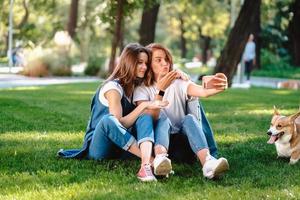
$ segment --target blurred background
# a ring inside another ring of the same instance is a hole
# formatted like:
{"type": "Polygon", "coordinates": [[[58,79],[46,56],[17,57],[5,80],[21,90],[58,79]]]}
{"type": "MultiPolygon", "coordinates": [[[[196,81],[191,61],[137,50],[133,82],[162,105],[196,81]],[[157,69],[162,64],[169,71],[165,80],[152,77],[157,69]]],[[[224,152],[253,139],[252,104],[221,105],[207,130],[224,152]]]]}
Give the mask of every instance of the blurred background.
{"type": "Polygon", "coordinates": [[[85,75],[105,77],[113,70],[117,58],[125,45],[131,42],[138,42],[144,45],[154,42],[162,43],[170,49],[175,61],[175,66],[191,74],[196,80],[200,75],[222,72],[228,76],[230,84],[239,69],[244,49],[250,34],[254,35],[256,47],[256,61],[252,75],[258,76],[281,77],[295,79],[300,79],[300,0],[160,0],[19,0],[0,0],[0,71],[5,68],[28,76],[80,76],[85,75]]]}

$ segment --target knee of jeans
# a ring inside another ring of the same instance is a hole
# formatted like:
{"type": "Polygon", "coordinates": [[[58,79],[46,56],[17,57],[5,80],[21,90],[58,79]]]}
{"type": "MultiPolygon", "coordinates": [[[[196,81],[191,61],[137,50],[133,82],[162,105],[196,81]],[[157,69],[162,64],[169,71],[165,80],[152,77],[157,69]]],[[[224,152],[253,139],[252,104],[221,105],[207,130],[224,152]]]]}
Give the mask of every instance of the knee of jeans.
{"type": "Polygon", "coordinates": [[[111,125],[116,123],[116,118],[115,116],[111,114],[106,114],[108,115],[104,115],[101,119],[99,123],[100,123],[103,128],[107,128],[107,127],[111,126],[111,125]]]}
{"type": "Polygon", "coordinates": [[[195,116],[191,114],[187,114],[184,118],[183,122],[188,122],[193,121],[197,122],[198,121],[196,117],[195,116]]]}
{"type": "Polygon", "coordinates": [[[155,122],[156,125],[168,124],[170,127],[172,124],[170,120],[167,116],[163,115],[160,115],[159,117],[155,122]]]}
{"type": "Polygon", "coordinates": [[[137,119],[135,124],[137,124],[135,125],[139,127],[143,126],[146,126],[151,124],[151,125],[153,124],[153,120],[151,115],[149,114],[144,114],[140,115],[137,119]]]}
{"type": "Polygon", "coordinates": [[[151,120],[152,122],[152,116],[149,114],[143,114],[139,116],[137,120],[137,121],[142,120],[147,120],[145,121],[151,120]]]}

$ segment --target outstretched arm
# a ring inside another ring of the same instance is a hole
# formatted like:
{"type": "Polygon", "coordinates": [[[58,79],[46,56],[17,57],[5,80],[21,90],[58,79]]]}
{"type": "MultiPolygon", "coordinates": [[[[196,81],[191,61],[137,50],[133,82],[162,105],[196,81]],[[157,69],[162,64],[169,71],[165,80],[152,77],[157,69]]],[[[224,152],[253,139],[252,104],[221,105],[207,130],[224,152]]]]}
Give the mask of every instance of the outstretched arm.
{"type": "Polygon", "coordinates": [[[195,84],[194,82],[190,83],[187,89],[187,93],[189,96],[202,97],[208,97],[219,93],[224,91],[227,87],[228,83],[227,82],[227,78],[224,74],[220,73],[218,73],[215,75],[204,85],[206,85],[205,89],[203,86],[195,84]]]}

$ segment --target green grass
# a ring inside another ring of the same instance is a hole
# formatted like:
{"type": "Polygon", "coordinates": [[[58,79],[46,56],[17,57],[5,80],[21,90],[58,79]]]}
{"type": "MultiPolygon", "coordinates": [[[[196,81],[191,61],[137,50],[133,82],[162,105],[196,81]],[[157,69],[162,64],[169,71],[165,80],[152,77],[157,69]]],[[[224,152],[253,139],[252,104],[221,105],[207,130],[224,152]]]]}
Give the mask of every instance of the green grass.
{"type": "Polygon", "coordinates": [[[299,91],[283,90],[277,90],[262,88],[252,88],[248,90],[231,89],[222,94],[203,100],[208,117],[215,132],[220,154],[228,159],[230,164],[230,171],[219,181],[210,181],[203,178],[201,169],[198,163],[190,165],[177,163],[173,165],[175,174],[168,179],[160,180],[156,183],[145,184],[138,181],[135,175],[139,167],[139,160],[112,160],[108,161],[74,160],[57,159],[55,155],[60,148],[77,148],[81,146],[85,128],[89,115],[90,100],[97,87],[97,83],[79,84],[11,89],[0,89],[0,199],[164,199],[300,199],[300,162],[294,166],[288,165],[288,161],[276,159],[275,147],[266,143],[268,139],[266,134],[270,121],[273,105],[277,105],[284,115],[296,112],[300,104],[299,91]]]}
{"type": "Polygon", "coordinates": [[[300,79],[300,68],[288,68],[284,69],[276,68],[275,67],[272,69],[266,69],[254,70],[252,73],[253,76],[270,77],[279,78],[296,79],[300,79]]]}

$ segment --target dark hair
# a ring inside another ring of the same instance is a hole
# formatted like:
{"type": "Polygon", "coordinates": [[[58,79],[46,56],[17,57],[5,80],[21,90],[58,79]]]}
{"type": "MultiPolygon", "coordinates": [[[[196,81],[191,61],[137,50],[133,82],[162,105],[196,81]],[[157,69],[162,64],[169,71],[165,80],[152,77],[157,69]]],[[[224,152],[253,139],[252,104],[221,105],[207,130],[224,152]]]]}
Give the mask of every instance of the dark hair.
{"type": "Polygon", "coordinates": [[[149,86],[148,82],[150,82],[146,80],[150,79],[150,74],[149,74],[151,58],[151,54],[148,48],[144,47],[141,45],[137,43],[131,43],[127,45],[126,46],[122,52],[118,63],[111,75],[109,76],[105,82],[112,81],[110,80],[118,79],[120,84],[124,90],[125,94],[127,97],[131,97],[133,93],[135,87],[141,83],[141,81],[137,81],[136,73],[136,69],[138,64],[138,57],[141,52],[146,53],[148,57],[147,68],[144,79],[143,80],[146,85],[149,86]]]}

